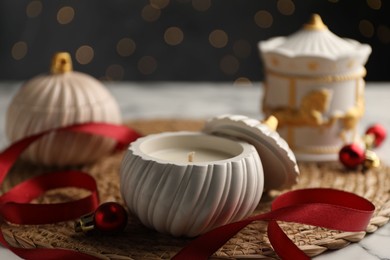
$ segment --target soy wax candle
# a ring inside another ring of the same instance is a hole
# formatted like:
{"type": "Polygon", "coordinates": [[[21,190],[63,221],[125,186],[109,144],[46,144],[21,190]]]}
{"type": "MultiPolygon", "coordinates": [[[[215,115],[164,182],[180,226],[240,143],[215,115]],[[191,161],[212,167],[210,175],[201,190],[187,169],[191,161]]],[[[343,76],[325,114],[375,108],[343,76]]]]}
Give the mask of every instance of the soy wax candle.
{"type": "Polygon", "coordinates": [[[216,227],[245,218],[253,212],[257,206],[263,193],[265,175],[261,155],[273,164],[272,173],[268,173],[268,181],[272,187],[285,187],[295,183],[298,172],[292,153],[277,133],[257,120],[250,119],[246,117],[229,115],[210,119],[202,132],[172,132],[150,135],[139,139],[131,144],[122,161],[120,182],[122,195],[130,212],[137,216],[144,225],[160,232],[170,234],[174,236],[184,236],[193,237],[206,232],[216,227]],[[254,145],[246,140],[263,143],[254,145]],[[277,181],[271,181],[270,175],[277,181]],[[224,128],[229,134],[224,133],[224,128]]]}

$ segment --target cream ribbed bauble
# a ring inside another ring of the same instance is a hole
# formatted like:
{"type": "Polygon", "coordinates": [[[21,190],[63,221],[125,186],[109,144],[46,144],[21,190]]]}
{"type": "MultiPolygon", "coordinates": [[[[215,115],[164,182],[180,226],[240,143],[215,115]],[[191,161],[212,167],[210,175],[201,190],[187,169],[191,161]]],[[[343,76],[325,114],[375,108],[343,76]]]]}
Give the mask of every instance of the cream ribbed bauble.
{"type": "MultiPolygon", "coordinates": [[[[109,92],[99,81],[88,75],[83,73],[72,71],[72,65],[70,55],[63,52],[57,54],[53,57],[50,74],[36,76],[25,83],[14,97],[9,106],[6,117],[6,133],[10,141],[14,142],[27,136],[39,133],[46,130],[74,124],[90,122],[121,123],[121,117],[120,111],[116,101],[109,92]]],[[[22,158],[32,162],[52,166],[65,166],[85,164],[95,161],[108,153],[113,149],[115,142],[111,139],[79,133],[61,132],[50,134],[35,143],[23,153],[22,158]]]]}

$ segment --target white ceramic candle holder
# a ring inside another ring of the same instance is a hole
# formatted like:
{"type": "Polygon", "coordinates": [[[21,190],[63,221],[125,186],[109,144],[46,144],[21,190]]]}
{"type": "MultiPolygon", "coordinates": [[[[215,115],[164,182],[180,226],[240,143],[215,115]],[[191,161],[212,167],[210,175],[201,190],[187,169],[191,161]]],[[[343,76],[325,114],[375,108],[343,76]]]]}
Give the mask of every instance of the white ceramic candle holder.
{"type": "Polygon", "coordinates": [[[290,150],[286,151],[285,142],[280,142],[278,134],[267,127],[263,127],[259,121],[240,116],[223,116],[207,122],[204,131],[214,133],[188,132],[176,132],[156,134],[140,138],[131,144],[123,159],[120,172],[121,192],[129,210],[140,219],[143,224],[160,232],[170,234],[174,236],[186,236],[191,237],[199,235],[219,226],[242,219],[251,214],[258,204],[263,193],[264,177],[261,155],[268,161],[266,165],[272,166],[272,172],[267,175],[272,188],[290,186],[295,183],[298,172],[295,160],[290,150]],[[264,142],[264,145],[253,145],[245,139],[245,133],[250,135],[248,140],[256,142],[264,142]],[[224,135],[223,128],[233,126],[231,135],[224,135]],[[242,130],[241,140],[236,138],[242,130]],[[282,162],[286,157],[289,162],[282,162]],[[276,181],[272,182],[272,174],[276,181]],[[266,155],[275,153],[272,157],[266,155]],[[255,135],[262,135],[258,139],[255,135]],[[249,130],[253,128],[258,130],[249,130]]]}
{"type": "Polygon", "coordinates": [[[152,135],[139,139],[131,145],[122,164],[121,175],[121,191],[130,211],[136,214],[144,225],[151,227],[162,233],[167,233],[177,236],[195,236],[205,232],[215,227],[241,219],[249,215],[256,207],[261,197],[263,190],[263,173],[261,161],[255,148],[247,143],[234,141],[224,138],[199,133],[183,132],[175,132],[152,135]]]}

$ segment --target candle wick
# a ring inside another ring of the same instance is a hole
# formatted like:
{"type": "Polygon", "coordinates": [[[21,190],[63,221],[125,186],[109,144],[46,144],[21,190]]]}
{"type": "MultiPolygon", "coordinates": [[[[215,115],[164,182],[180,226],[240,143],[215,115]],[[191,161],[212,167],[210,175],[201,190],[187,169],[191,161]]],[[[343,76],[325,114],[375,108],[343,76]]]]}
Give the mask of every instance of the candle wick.
{"type": "Polygon", "coordinates": [[[189,153],[188,156],[188,162],[193,162],[194,161],[195,153],[194,151],[193,151],[189,153]]]}

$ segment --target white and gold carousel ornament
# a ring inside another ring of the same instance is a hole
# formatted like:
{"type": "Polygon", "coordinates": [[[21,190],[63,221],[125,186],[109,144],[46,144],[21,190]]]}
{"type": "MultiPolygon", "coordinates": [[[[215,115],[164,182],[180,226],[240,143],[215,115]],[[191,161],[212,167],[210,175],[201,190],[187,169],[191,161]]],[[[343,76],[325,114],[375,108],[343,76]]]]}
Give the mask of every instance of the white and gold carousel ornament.
{"type": "Polygon", "coordinates": [[[371,52],[371,47],[351,39],[343,39],[332,33],[322,21],[319,15],[314,14],[309,22],[299,31],[287,37],[275,37],[258,44],[265,68],[265,89],[263,99],[263,112],[267,115],[274,115],[279,121],[279,132],[286,140],[294,152],[298,160],[337,160],[339,150],[344,144],[356,141],[358,124],[364,112],[364,89],[365,83],[363,79],[366,73],[364,66],[371,52]]]}

